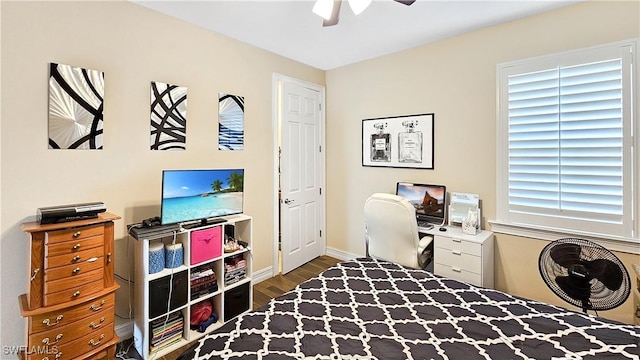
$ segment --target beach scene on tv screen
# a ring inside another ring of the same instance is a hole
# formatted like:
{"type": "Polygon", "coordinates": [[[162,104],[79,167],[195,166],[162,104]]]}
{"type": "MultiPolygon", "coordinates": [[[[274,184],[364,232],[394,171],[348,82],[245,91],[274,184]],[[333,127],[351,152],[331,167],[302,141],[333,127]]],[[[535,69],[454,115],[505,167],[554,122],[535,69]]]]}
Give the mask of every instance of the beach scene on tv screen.
{"type": "Polygon", "coordinates": [[[232,170],[185,170],[165,171],[163,175],[162,218],[162,223],[166,224],[211,218],[231,214],[241,213],[243,204],[243,170],[236,169],[232,170]]]}

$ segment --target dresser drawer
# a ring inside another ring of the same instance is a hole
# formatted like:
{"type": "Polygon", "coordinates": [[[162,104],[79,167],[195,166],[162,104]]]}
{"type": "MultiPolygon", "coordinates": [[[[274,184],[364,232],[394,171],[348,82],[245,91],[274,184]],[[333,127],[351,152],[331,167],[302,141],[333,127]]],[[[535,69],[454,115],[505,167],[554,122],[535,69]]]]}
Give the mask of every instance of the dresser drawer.
{"type": "Polygon", "coordinates": [[[114,322],[114,314],[113,307],[101,311],[56,329],[51,329],[36,333],[30,334],[29,339],[30,347],[39,346],[61,346],[69,343],[83,336],[88,333],[114,322]]]}
{"type": "Polygon", "coordinates": [[[482,273],[482,259],[478,256],[471,255],[457,250],[443,249],[435,246],[434,251],[434,261],[438,263],[480,274],[482,273]]]}
{"type": "Polygon", "coordinates": [[[468,254],[477,256],[481,256],[482,252],[482,246],[480,243],[476,243],[469,241],[456,238],[453,238],[438,236],[435,242],[435,246],[445,249],[454,250],[462,252],[468,254]]]}
{"type": "Polygon", "coordinates": [[[80,240],[91,237],[98,236],[102,236],[104,233],[104,225],[101,224],[97,225],[87,226],[51,231],[46,232],[46,244],[52,244],[69,241],[76,240],[80,240]]]}
{"type": "Polygon", "coordinates": [[[51,329],[65,326],[83,318],[99,313],[103,313],[108,308],[113,308],[115,301],[115,293],[110,293],[94,300],[65,309],[58,311],[33,316],[29,318],[29,333],[34,333],[51,329]]]}
{"type": "Polygon", "coordinates": [[[88,260],[92,258],[102,257],[104,254],[104,246],[100,246],[89,249],[77,251],[55,256],[51,256],[45,259],[45,267],[49,269],[51,268],[68,265],[77,264],[88,260]]]}
{"type": "Polygon", "coordinates": [[[89,261],[85,261],[77,264],[64,266],[45,270],[45,283],[55,280],[64,279],[71,277],[78,277],[87,273],[91,271],[98,270],[102,273],[103,269],[104,261],[102,257],[94,258],[89,261]]]}
{"type": "Polygon", "coordinates": [[[27,357],[28,360],[68,360],[73,359],[81,355],[92,351],[113,339],[114,335],[114,323],[111,322],[98,329],[91,332],[75,340],[63,345],[52,347],[54,354],[42,355],[44,354],[29,354],[27,357]]]}
{"type": "Polygon", "coordinates": [[[46,283],[45,285],[44,306],[50,306],[70,301],[74,301],[80,298],[100,291],[104,289],[104,283],[102,273],[101,271],[96,271],[85,274],[85,275],[89,274],[85,278],[94,280],[98,277],[97,281],[88,282],[82,278],[73,278],[73,287],[69,288],[67,283],[71,282],[69,279],[65,280],[59,280],[46,283]],[[61,281],[60,285],[69,289],[55,292],[50,292],[56,290],[55,286],[51,283],[56,283],[61,281]],[[46,290],[50,291],[48,294],[46,290]]]}
{"type": "Polygon", "coordinates": [[[434,274],[457,280],[465,282],[478,286],[482,286],[482,276],[479,274],[455,267],[450,266],[442,264],[436,262],[434,265],[434,274]]]}
{"type": "Polygon", "coordinates": [[[76,240],[58,243],[51,245],[45,246],[45,256],[49,257],[63,255],[74,254],[84,250],[99,247],[104,247],[104,237],[100,235],[80,240],[76,240]]]}

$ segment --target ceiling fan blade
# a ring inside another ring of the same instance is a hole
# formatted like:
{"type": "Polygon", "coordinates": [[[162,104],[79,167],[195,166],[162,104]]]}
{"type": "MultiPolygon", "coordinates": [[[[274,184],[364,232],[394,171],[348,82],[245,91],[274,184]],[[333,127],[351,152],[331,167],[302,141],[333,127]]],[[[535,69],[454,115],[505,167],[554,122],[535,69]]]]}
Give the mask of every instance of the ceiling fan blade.
{"type": "Polygon", "coordinates": [[[581,254],[581,249],[580,245],[568,243],[560,243],[553,247],[549,252],[552,259],[558,264],[566,268],[581,262],[580,256],[581,254]]]}
{"type": "Polygon", "coordinates": [[[332,10],[331,17],[328,19],[324,19],[323,22],[323,27],[332,26],[337,24],[339,20],[339,16],[342,0],[334,0],[334,4],[332,10]]]}
{"type": "Polygon", "coordinates": [[[623,275],[618,266],[613,261],[606,259],[596,259],[591,261],[583,261],[583,264],[587,269],[591,277],[596,279],[603,283],[607,288],[614,291],[619,289],[623,281],[623,275]]]}
{"type": "Polygon", "coordinates": [[[572,298],[578,300],[584,300],[590,298],[591,292],[590,285],[588,281],[582,281],[574,277],[568,276],[557,276],[555,280],[559,287],[568,295],[572,298]]]}
{"type": "Polygon", "coordinates": [[[413,4],[416,0],[393,0],[395,1],[403,4],[409,6],[413,4]]]}

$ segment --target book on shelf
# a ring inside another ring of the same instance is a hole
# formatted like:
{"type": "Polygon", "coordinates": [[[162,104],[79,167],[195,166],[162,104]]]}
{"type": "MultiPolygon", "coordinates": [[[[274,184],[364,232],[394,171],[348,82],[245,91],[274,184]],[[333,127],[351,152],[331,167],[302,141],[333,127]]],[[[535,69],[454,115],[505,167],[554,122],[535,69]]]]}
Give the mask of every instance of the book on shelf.
{"type": "Polygon", "coordinates": [[[214,282],[218,279],[217,278],[214,273],[214,275],[205,277],[201,277],[194,280],[191,280],[190,285],[191,283],[191,286],[203,283],[210,282],[214,282]]]}
{"type": "Polygon", "coordinates": [[[192,281],[197,279],[200,278],[210,276],[212,275],[215,276],[215,272],[211,269],[207,269],[203,271],[197,271],[192,273],[190,277],[190,278],[192,281]]]}
{"type": "Polygon", "coordinates": [[[181,332],[177,334],[160,343],[154,345],[150,345],[150,352],[155,352],[179,342],[181,340],[182,336],[182,332],[181,332]]]}

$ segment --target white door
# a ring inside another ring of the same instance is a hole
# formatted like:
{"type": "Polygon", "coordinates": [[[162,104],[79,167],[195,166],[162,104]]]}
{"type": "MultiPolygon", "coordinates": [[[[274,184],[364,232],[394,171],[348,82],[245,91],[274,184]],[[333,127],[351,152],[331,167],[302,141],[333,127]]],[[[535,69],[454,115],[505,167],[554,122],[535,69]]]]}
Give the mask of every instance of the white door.
{"type": "Polygon", "coordinates": [[[302,82],[281,81],[280,94],[281,147],[280,174],[281,198],[280,206],[281,218],[281,248],[282,274],[286,273],[323,254],[325,250],[324,231],[324,197],[322,188],[324,179],[324,164],[321,147],[322,141],[323,117],[321,107],[322,94],[319,90],[306,86],[302,82]]]}

